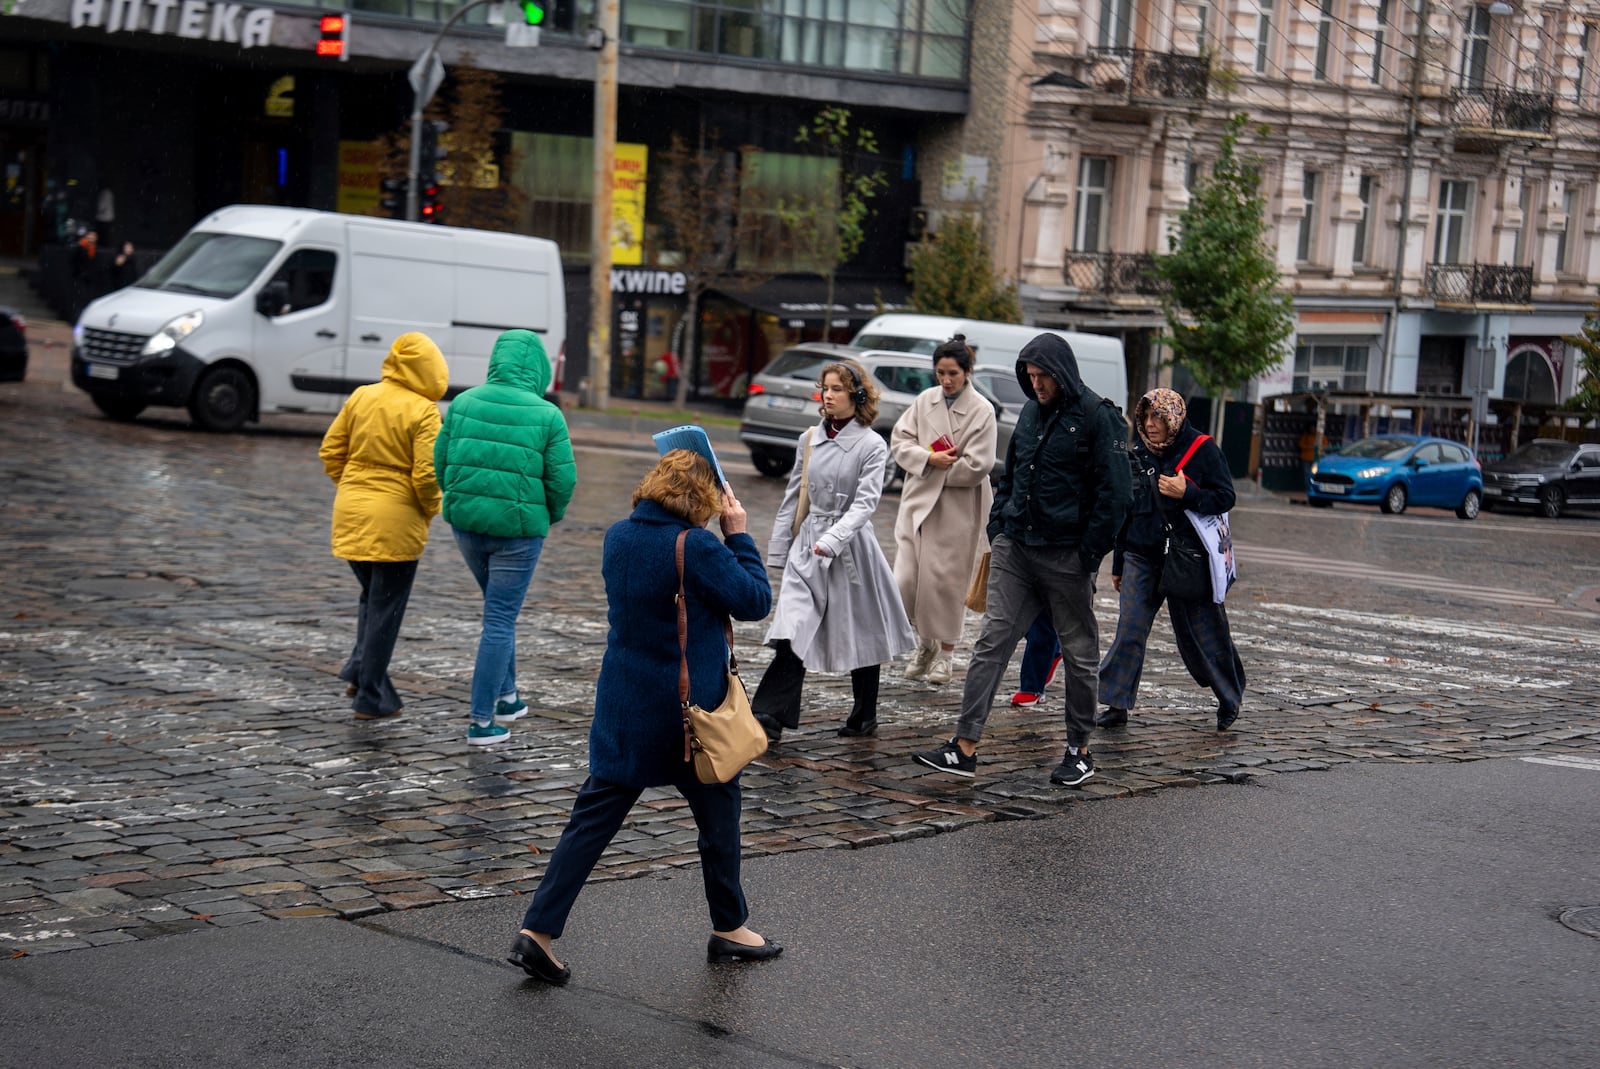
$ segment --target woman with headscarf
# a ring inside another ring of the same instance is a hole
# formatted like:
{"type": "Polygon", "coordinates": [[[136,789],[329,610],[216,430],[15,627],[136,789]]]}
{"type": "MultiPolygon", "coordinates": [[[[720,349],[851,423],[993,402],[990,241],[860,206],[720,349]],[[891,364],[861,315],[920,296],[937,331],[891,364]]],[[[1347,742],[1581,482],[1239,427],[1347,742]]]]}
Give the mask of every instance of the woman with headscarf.
{"type": "MultiPolygon", "coordinates": [[[[1196,541],[1186,510],[1203,515],[1219,515],[1232,509],[1236,497],[1227,463],[1218,445],[1187,422],[1185,403],[1175,391],[1161,387],[1142,396],[1134,410],[1135,437],[1132,444],[1133,504],[1113,553],[1113,585],[1119,594],[1119,616],[1116,634],[1099,667],[1099,702],[1107,707],[1095,723],[1103,729],[1123,728],[1135,703],[1151,626],[1163,599],[1160,577],[1169,528],[1196,541]]],[[[1165,597],[1179,655],[1196,683],[1213,691],[1218,698],[1217,731],[1227,731],[1239,715],[1246,675],[1232,640],[1224,605],[1208,596],[1195,601],[1165,597]]]]}

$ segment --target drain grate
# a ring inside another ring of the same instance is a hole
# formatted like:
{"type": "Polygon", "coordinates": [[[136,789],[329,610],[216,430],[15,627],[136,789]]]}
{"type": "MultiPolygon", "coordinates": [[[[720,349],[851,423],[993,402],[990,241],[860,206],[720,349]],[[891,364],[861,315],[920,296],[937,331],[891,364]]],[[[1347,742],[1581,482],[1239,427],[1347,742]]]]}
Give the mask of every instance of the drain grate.
{"type": "Polygon", "coordinates": [[[1600,938],[1600,906],[1590,906],[1588,907],[1577,907],[1565,910],[1558,918],[1562,924],[1575,931],[1596,938],[1600,938]]]}

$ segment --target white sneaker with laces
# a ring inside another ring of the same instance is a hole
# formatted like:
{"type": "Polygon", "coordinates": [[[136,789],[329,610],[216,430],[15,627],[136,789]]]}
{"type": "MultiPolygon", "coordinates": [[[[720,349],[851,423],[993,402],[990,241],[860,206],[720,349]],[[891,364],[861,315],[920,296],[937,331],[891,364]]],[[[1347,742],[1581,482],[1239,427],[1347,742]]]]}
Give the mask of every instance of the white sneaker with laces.
{"type": "Polygon", "coordinates": [[[953,658],[948,655],[942,655],[933,660],[926,672],[926,681],[931,684],[940,684],[947,683],[952,679],[953,669],[953,658]]]}
{"type": "Polygon", "coordinates": [[[919,640],[919,644],[905,670],[905,679],[910,680],[917,680],[924,679],[927,675],[931,665],[938,652],[938,644],[919,640]]]}

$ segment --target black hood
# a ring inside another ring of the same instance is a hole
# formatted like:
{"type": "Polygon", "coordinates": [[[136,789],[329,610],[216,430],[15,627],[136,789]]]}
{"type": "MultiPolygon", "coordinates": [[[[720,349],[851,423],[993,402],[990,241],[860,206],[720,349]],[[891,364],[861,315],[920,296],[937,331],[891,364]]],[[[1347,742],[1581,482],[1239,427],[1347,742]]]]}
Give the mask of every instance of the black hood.
{"type": "Polygon", "coordinates": [[[1032,364],[1042,368],[1057,382],[1066,401],[1076,400],[1084,392],[1076,358],[1070,345],[1058,335],[1043,332],[1024,346],[1019,355],[1016,366],[1016,372],[1021,388],[1030,399],[1038,400],[1027,372],[1027,365],[1032,364]]]}

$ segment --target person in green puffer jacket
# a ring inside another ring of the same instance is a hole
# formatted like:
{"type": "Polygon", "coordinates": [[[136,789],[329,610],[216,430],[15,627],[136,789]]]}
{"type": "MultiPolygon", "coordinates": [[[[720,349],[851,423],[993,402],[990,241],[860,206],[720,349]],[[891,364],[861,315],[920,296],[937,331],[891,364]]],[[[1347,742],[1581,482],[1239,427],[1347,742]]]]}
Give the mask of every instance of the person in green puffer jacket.
{"type": "Polygon", "coordinates": [[[576,467],[566,422],[560,408],[543,398],[552,373],[541,339],[530,330],[505,331],[495,342],[485,384],[465,391],[451,403],[434,448],[434,468],[443,496],[443,515],[485,599],[472,685],[468,744],[482,746],[505,741],[510,734],[506,724],[528,713],[518,694],[515,673],[515,626],[544,541],[552,525],[561,520],[576,485],[576,467]]]}

